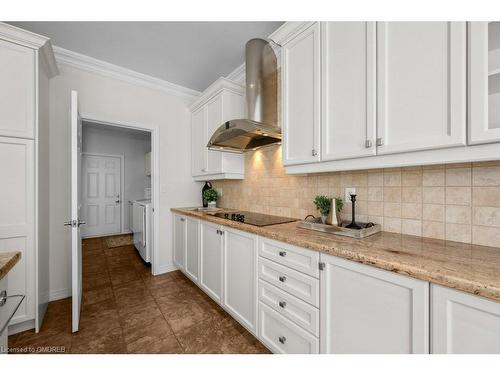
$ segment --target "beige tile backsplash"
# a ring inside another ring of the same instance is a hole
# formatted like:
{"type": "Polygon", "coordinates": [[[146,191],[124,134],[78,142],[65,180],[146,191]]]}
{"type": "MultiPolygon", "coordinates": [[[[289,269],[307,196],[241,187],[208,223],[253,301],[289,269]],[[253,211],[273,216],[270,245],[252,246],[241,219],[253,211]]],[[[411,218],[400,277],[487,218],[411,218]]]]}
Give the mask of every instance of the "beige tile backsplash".
{"type": "MultiPolygon", "coordinates": [[[[370,221],[381,224],[385,231],[491,246],[500,247],[500,161],[370,170],[301,175],[286,175],[281,158],[281,147],[275,146],[246,154],[245,180],[213,181],[214,186],[223,189],[223,196],[218,204],[223,207],[243,209],[258,212],[304,219],[308,214],[319,215],[312,201],[317,194],[343,198],[345,187],[355,187],[358,198],[357,207],[357,217],[359,221],[370,221]]],[[[350,202],[346,202],[342,214],[343,219],[349,219],[351,211],[350,202]]]]}

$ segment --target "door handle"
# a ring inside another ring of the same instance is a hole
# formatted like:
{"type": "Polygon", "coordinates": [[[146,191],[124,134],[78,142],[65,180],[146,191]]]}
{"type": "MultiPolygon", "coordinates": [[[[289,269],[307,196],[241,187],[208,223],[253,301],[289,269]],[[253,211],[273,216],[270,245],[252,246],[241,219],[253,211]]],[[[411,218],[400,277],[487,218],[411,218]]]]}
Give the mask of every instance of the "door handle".
{"type": "Polygon", "coordinates": [[[69,220],[71,221],[67,221],[62,224],[65,226],[69,226],[73,227],[75,223],[74,222],[73,220],[69,220]]]}
{"type": "Polygon", "coordinates": [[[84,225],[87,223],[84,221],[79,219],[77,224],[79,228],[80,225],[84,225]]]}

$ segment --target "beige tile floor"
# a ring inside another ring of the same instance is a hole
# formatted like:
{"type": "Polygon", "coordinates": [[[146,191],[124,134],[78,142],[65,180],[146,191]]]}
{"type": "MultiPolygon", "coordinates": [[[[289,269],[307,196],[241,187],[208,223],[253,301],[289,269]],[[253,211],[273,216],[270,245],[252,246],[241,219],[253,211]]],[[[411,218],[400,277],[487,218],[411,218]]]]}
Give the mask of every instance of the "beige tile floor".
{"type": "Polygon", "coordinates": [[[150,267],[143,262],[132,245],[112,248],[108,248],[103,237],[83,241],[83,294],[80,329],[76,334],[71,334],[71,298],[50,302],[40,333],[26,331],[9,337],[10,352],[43,352],[55,347],[59,352],[72,353],[245,353],[253,354],[270,353],[265,347],[181,273],[177,271],[158,276],[151,276],[150,267]]]}

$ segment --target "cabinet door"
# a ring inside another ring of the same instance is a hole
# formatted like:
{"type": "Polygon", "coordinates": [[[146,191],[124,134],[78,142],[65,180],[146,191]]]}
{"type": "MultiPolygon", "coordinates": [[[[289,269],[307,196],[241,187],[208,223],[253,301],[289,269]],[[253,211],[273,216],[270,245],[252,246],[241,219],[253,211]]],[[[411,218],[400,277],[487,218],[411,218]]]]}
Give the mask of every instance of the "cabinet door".
{"type": "Polygon", "coordinates": [[[34,141],[25,139],[0,137],[0,169],[3,183],[0,184],[0,253],[9,252],[16,250],[21,252],[21,258],[9,273],[9,284],[8,295],[14,295],[18,294],[27,295],[12,319],[10,324],[15,324],[35,318],[35,244],[34,240],[35,196],[35,176],[34,141]]]}
{"type": "Polygon", "coordinates": [[[377,134],[379,147],[376,152],[383,154],[441,148],[464,145],[466,141],[466,30],[464,22],[382,22],[377,24],[378,108],[378,121],[377,134]]]}
{"type": "Polygon", "coordinates": [[[431,313],[432,319],[431,332],[432,336],[431,347],[432,353],[469,354],[500,354],[500,302],[492,301],[473,295],[437,285],[431,285],[431,313]]]}
{"type": "Polygon", "coordinates": [[[375,155],[376,120],[375,116],[376,96],[375,85],[376,35],[374,22],[322,22],[321,27],[322,94],[321,145],[321,161],[375,155]]]}
{"type": "MultiPolygon", "coordinates": [[[[206,138],[204,144],[205,150],[208,142],[211,137],[217,128],[222,125],[223,119],[222,113],[223,109],[223,99],[222,95],[218,95],[210,101],[207,105],[207,129],[206,138]]],[[[222,152],[217,151],[207,150],[207,173],[222,173],[222,152]]]]}
{"type": "Polygon", "coordinates": [[[321,283],[320,312],[320,336],[322,353],[355,353],[359,354],[380,353],[392,354],[401,353],[428,353],[429,332],[428,283],[371,267],[324,254],[320,254],[321,260],[326,265],[320,276],[321,283]]]}
{"type": "Polygon", "coordinates": [[[184,271],[185,267],[186,237],[186,219],[183,217],[178,215],[174,215],[174,232],[173,230],[174,238],[174,262],[177,267],[183,271],[184,271]]]}
{"type": "Polygon", "coordinates": [[[186,263],[185,271],[188,276],[196,283],[198,283],[199,269],[199,221],[195,219],[187,217],[186,220],[186,263]]]}
{"type": "Polygon", "coordinates": [[[283,165],[291,165],[319,161],[320,104],[320,34],[319,23],[315,23],[286,43],[282,46],[282,88],[283,124],[282,128],[283,134],[283,165]]]}
{"type": "Polygon", "coordinates": [[[29,48],[12,43],[0,40],[0,120],[0,136],[7,136],[27,138],[34,138],[35,116],[35,51],[29,48]]]}
{"type": "Polygon", "coordinates": [[[206,126],[207,116],[206,107],[203,107],[192,114],[191,121],[191,138],[192,142],[191,146],[192,148],[191,152],[192,162],[192,176],[198,176],[203,175],[206,171],[207,151],[205,139],[206,139],[206,126]]]}
{"type": "Polygon", "coordinates": [[[223,238],[220,230],[220,226],[206,222],[201,222],[201,279],[200,284],[203,290],[218,303],[222,303],[222,280],[223,276],[222,269],[223,238]]]}
{"type": "Polygon", "coordinates": [[[257,236],[252,234],[231,229],[225,228],[224,233],[224,300],[223,305],[233,317],[237,320],[251,332],[257,334],[257,236]]]}
{"type": "Polygon", "coordinates": [[[500,141],[500,22],[471,22],[469,25],[469,110],[470,114],[469,135],[469,144],[475,144],[500,141]]]}

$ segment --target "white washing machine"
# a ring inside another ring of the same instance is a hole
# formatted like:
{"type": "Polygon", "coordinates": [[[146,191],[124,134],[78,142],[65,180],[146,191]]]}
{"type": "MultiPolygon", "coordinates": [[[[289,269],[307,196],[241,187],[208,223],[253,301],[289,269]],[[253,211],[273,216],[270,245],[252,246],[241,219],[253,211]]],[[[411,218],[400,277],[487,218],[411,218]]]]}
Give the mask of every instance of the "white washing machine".
{"type": "Polygon", "coordinates": [[[152,240],[152,207],[150,199],[143,199],[141,200],[136,200],[132,202],[133,209],[132,213],[133,217],[132,224],[132,228],[134,240],[134,244],[141,257],[145,262],[149,263],[151,262],[152,240]]]}

